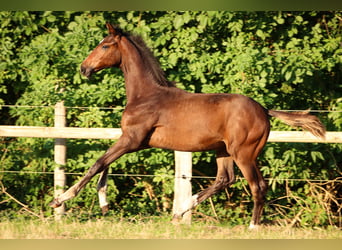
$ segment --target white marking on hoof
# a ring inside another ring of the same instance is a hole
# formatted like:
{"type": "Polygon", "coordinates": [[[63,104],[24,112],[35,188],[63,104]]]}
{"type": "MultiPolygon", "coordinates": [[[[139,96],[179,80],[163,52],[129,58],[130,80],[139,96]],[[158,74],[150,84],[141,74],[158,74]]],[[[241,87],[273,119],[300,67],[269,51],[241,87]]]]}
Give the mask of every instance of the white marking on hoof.
{"type": "Polygon", "coordinates": [[[187,200],[183,202],[182,206],[182,210],[180,214],[183,215],[185,213],[189,211],[193,208],[198,205],[198,200],[197,202],[198,195],[193,195],[190,200],[187,200]]]}
{"type": "Polygon", "coordinates": [[[260,227],[259,226],[254,224],[255,223],[250,223],[249,228],[249,230],[256,230],[260,227]]]}
{"type": "Polygon", "coordinates": [[[198,195],[196,194],[197,195],[193,195],[192,198],[192,208],[198,205],[198,195]]]}
{"type": "Polygon", "coordinates": [[[98,190],[99,203],[101,208],[109,205],[108,204],[106,197],[107,199],[106,192],[106,186],[103,187],[98,190]]]}
{"type": "Polygon", "coordinates": [[[107,203],[106,197],[100,196],[99,197],[99,203],[101,208],[107,206],[108,206],[108,201],[107,203]]]}

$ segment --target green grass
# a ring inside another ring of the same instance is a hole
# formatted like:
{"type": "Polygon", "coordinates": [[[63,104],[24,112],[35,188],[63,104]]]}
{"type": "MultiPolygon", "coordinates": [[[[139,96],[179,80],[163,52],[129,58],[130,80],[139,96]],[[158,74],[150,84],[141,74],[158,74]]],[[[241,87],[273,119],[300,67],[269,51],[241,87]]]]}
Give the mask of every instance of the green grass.
{"type": "Polygon", "coordinates": [[[170,222],[170,218],[166,216],[156,217],[143,218],[139,217],[127,219],[128,218],[108,218],[92,219],[81,222],[76,220],[66,219],[57,223],[52,219],[1,219],[0,226],[0,239],[342,239],[342,232],[340,229],[331,227],[326,229],[320,228],[298,228],[279,226],[263,226],[256,230],[249,230],[247,226],[237,226],[233,227],[213,222],[195,221],[190,225],[174,225],[170,222]]]}

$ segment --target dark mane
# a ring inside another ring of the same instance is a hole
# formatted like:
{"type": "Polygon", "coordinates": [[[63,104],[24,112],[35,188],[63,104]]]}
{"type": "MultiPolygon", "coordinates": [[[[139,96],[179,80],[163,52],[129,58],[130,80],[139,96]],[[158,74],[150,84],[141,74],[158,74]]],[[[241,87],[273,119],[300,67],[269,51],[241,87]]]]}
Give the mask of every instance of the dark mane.
{"type": "Polygon", "coordinates": [[[122,34],[136,47],[144,61],[153,78],[158,85],[169,87],[175,87],[175,83],[167,80],[164,72],[161,68],[159,62],[155,57],[150,49],[145,43],[141,37],[141,36],[129,34],[130,33],[123,32],[122,34]]]}

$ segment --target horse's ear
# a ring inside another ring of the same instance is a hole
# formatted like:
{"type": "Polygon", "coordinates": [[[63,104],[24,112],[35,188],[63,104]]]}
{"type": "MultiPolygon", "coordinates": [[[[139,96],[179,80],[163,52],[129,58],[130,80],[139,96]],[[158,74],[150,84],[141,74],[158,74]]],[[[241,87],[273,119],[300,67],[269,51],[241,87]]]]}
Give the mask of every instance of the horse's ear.
{"type": "Polygon", "coordinates": [[[119,26],[113,25],[111,23],[107,22],[106,24],[107,30],[108,28],[109,35],[118,36],[120,37],[124,34],[122,30],[121,30],[119,26]]]}
{"type": "Polygon", "coordinates": [[[108,30],[108,33],[111,34],[115,35],[116,34],[116,30],[114,26],[108,22],[107,21],[106,26],[108,30]]]}

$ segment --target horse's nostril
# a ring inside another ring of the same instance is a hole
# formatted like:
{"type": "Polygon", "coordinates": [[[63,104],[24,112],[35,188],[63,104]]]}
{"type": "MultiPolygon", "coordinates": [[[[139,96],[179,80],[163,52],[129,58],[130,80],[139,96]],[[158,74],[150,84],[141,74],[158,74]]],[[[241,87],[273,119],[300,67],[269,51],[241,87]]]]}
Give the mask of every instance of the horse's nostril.
{"type": "Polygon", "coordinates": [[[80,72],[84,75],[85,75],[86,69],[85,67],[81,65],[80,72]]]}
{"type": "Polygon", "coordinates": [[[80,71],[82,75],[86,76],[88,79],[92,74],[94,70],[92,69],[94,68],[86,67],[81,65],[80,71]]]}

